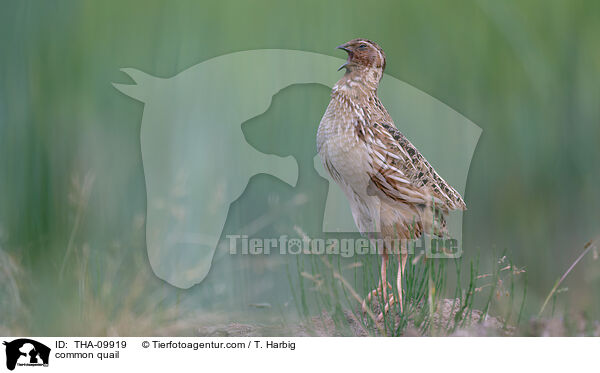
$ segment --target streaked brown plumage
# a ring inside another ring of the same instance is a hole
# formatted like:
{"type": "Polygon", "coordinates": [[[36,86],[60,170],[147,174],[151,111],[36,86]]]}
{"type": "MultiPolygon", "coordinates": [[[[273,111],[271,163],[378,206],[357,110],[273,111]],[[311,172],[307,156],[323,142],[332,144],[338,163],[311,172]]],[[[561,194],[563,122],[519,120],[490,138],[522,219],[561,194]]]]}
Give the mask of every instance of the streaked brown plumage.
{"type": "MultiPolygon", "coordinates": [[[[348,60],[342,67],[347,71],[332,89],[331,100],[320,123],[317,136],[317,149],[324,167],[345,193],[349,201],[355,223],[362,233],[381,232],[382,238],[409,239],[418,237],[425,232],[443,236],[446,232],[444,216],[451,210],[466,209],[466,205],[459,193],[443,180],[409,140],[396,128],[391,117],[377,96],[377,89],[386,65],[385,54],[377,44],[365,39],[354,39],[338,47],[348,52],[348,60]]],[[[389,250],[383,252],[381,278],[385,284],[380,290],[389,306],[394,302],[393,297],[387,298],[386,265],[389,250]]],[[[402,308],[401,280],[406,259],[406,252],[399,256],[402,270],[398,271],[399,302],[402,308]]],[[[369,298],[378,291],[374,289],[369,298]]]]}

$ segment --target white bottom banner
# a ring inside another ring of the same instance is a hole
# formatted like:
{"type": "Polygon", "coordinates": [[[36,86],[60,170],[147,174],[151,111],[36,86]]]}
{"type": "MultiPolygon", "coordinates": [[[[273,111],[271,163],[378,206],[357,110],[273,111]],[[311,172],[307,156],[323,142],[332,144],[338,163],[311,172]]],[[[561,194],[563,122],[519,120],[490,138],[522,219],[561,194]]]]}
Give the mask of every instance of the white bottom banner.
{"type": "Polygon", "coordinates": [[[134,370],[139,371],[163,372],[185,369],[216,371],[302,371],[300,372],[350,369],[354,371],[374,371],[381,369],[405,370],[418,369],[469,372],[503,372],[510,370],[544,369],[571,371],[587,370],[597,366],[596,354],[599,350],[600,340],[595,338],[335,338],[261,337],[237,338],[188,337],[184,338],[154,337],[100,338],[89,337],[67,338],[27,337],[1,337],[5,351],[0,354],[0,372],[7,371],[44,373],[49,372],[97,372],[134,370]]]}

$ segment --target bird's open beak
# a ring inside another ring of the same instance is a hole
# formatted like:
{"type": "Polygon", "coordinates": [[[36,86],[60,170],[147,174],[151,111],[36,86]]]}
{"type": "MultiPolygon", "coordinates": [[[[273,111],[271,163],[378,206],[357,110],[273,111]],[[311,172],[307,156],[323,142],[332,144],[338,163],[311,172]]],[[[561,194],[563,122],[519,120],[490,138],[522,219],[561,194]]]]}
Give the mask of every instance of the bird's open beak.
{"type": "Polygon", "coordinates": [[[347,52],[348,53],[352,52],[351,51],[348,47],[347,43],[344,43],[344,44],[337,46],[336,49],[341,49],[347,52]]]}
{"type": "Polygon", "coordinates": [[[349,59],[348,57],[348,61],[341,66],[340,67],[337,71],[339,71],[346,67],[348,65],[350,58],[350,56],[352,52],[348,47],[347,43],[335,47],[337,48],[335,49],[339,49],[343,50],[348,53],[349,59]]]}

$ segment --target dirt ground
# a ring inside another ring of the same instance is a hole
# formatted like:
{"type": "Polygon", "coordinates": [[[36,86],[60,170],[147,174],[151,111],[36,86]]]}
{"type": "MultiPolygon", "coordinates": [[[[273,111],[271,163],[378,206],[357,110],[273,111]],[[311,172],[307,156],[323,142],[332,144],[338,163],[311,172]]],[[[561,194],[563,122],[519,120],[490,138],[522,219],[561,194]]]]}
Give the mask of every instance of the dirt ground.
{"type": "MultiPolygon", "coordinates": [[[[255,325],[236,323],[231,323],[224,325],[205,326],[198,329],[198,335],[205,336],[233,336],[237,337],[256,336],[364,336],[374,335],[378,336],[385,335],[382,324],[378,323],[371,330],[367,330],[364,322],[358,319],[362,313],[358,312],[342,311],[345,319],[345,327],[341,328],[337,326],[333,318],[326,312],[298,325],[255,325]]],[[[457,330],[450,335],[461,336],[502,336],[514,334],[514,328],[508,327],[504,328],[501,320],[493,317],[489,317],[480,323],[482,312],[475,309],[470,316],[470,327],[457,330]]],[[[444,299],[441,304],[439,312],[435,314],[432,320],[433,329],[440,325],[452,328],[454,317],[458,309],[453,309],[453,299],[444,299]]],[[[402,335],[407,336],[418,336],[423,335],[415,327],[409,324],[402,335]]],[[[395,324],[399,322],[399,315],[394,314],[395,324]]],[[[435,331],[424,335],[440,335],[435,331]]],[[[379,311],[376,305],[373,310],[376,315],[379,311]]]]}
{"type": "MultiPolygon", "coordinates": [[[[450,299],[444,299],[439,310],[432,318],[430,332],[423,333],[412,325],[408,325],[402,334],[402,336],[475,336],[479,337],[486,336],[600,336],[600,322],[589,323],[580,318],[574,317],[568,321],[564,318],[544,319],[533,319],[523,323],[520,329],[507,325],[499,318],[488,316],[485,320],[481,320],[483,313],[478,310],[473,310],[464,327],[453,329],[454,316],[458,310],[456,306],[453,310],[454,301],[450,299]],[[439,327],[441,325],[446,330],[454,330],[450,333],[443,332],[439,327]]],[[[202,336],[258,337],[265,336],[384,336],[382,324],[378,324],[371,330],[366,330],[365,323],[360,320],[351,311],[342,311],[346,326],[342,328],[337,326],[333,318],[326,312],[298,325],[273,325],[232,323],[226,324],[200,327],[197,331],[197,335],[202,336]]],[[[396,326],[399,320],[399,315],[394,314],[396,326]]],[[[356,315],[363,314],[356,311],[356,315]]],[[[372,310],[377,313],[378,309],[372,310]]]]}

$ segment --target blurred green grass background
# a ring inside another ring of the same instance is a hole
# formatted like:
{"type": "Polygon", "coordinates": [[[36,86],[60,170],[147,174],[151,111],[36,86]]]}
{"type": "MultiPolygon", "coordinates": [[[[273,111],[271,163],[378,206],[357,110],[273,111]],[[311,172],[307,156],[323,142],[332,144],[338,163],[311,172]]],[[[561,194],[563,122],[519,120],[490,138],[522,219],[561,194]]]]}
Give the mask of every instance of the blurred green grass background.
{"type": "MultiPolygon", "coordinates": [[[[150,275],[147,262],[131,259],[145,253],[143,221],[146,201],[139,137],[143,105],[115,91],[111,82],[130,82],[118,69],[131,66],[159,77],[170,77],[206,59],[241,50],[269,48],[297,49],[342,57],[334,47],[357,36],[376,40],[385,50],[388,60],[386,72],[446,103],[483,129],[467,181],[466,200],[469,208],[464,218],[465,256],[480,252],[483,257],[507,248],[512,261],[529,273],[528,306],[530,313],[536,313],[553,284],[600,229],[600,3],[588,1],[305,1],[299,2],[257,1],[139,1],[2,1],[0,16],[0,248],[16,257],[29,276],[20,287],[27,289],[28,319],[34,334],[64,334],[70,331],[64,312],[80,301],[85,287],[98,294],[109,281],[115,289],[132,282],[131,273],[145,273],[144,288],[135,299],[171,299],[171,304],[216,312],[228,308],[252,318],[246,304],[260,302],[267,291],[270,303],[289,301],[286,279],[272,273],[264,258],[229,258],[217,255],[207,281],[187,291],[172,288],[150,275]],[[95,176],[88,203],[82,207],[80,184],[87,173],[95,176]],[[82,257],[90,263],[86,270],[90,283],[76,284],[82,257]],[[68,275],[60,280],[59,272],[70,244],[77,254],[67,260],[68,275]],[[119,258],[109,269],[105,257],[119,258]],[[249,261],[250,269],[237,270],[249,261]],[[50,317],[57,320],[54,326],[46,321],[50,317]]],[[[600,271],[597,261],[586,260],[568,278],[569,291],[560,295],[565,308],[600,316],[600,271]]],[[[234,203],[225,230],[230,232],[271,208],[263,191],[269,180],[260,175],[252,180],[245,195],[256,197],[234,203]]],[[[312,87],[301,109],[291,109],[292,125],[315,129],[328,101],[325,87],[312,87]]],[[[300,209],[283,211],[290,216],[277,231],[313,224],[314,207],[309,204],[300,209]]],[[[10,308],[0,323],[19,325],[18,309],[10,308]]],[[[259,126],[258,132],[246,134],[258,142],[268,140],[269,130],[259,126]]],[[[107,292],[114,304],[105,317],[112,320],[122,304],[107,292]]],[[[314,138],[304,136],[294,140],[314,149],[314,138]]],[[[310,191],[315,184],[305,182],[298,193],[310,191]]]]}

